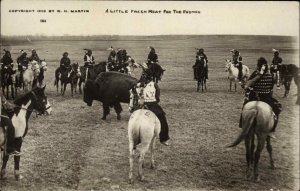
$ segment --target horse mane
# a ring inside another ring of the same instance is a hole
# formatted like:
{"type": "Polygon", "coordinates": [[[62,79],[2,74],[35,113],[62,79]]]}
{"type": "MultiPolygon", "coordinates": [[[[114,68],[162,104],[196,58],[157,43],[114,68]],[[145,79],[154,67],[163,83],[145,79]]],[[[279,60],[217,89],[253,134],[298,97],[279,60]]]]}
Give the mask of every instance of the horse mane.
{"type": "Polygon", "coordinates": [[[22,101],[28,97],[31,93],[38,89],[38,87],[33,88],[31,91],[18,95],[17,97],[13,102],[14,104],[19,105],[20,105],[22,101]]]}

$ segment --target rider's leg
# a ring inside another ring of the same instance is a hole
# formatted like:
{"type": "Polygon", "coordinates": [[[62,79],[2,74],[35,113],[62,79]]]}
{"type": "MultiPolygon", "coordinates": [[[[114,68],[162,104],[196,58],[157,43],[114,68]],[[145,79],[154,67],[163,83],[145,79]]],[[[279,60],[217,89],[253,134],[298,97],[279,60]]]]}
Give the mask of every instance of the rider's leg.
{"type": "Polygon", "coordinates": [[[242,64],[239,64],[238,69],[239,73],[238,71],[238,79],[241,83],[242,79],[242,64]]]}
{"type": "Polygon", "coordinates": [[[269,103],[271,106],[276,117],[275,116],[274,123],[273,127],[270,132],[275,132],[275,130],[277,126],[279,119],[279,115],[282,109],[282,106],[276,99],[272,98],[270,99],[270,103],[269,103]]]}
{"type": "Polygon", "coordinates": [[[170,139],[169,136],[169,129],[167,121],[165,114],[163,110],[158,104],[154,103],[155,104],[148,105],[149,110],[150,110],[157,116],[160,121],[161,125],[161,131],[159,137],[160,135],[160,142],[165,145],[167,146],[169,145],[168,140],[170,139]]]}

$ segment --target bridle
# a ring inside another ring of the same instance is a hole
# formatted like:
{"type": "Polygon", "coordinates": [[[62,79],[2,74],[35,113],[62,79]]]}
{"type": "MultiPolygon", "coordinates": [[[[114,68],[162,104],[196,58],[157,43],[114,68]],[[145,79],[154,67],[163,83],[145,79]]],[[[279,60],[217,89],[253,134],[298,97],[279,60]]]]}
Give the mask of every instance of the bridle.
{"type": "MultiPolygon", "coordinates": [[[[34,112],[38,114],[44,114],[45,112],[46,111],[51,108],[51,105],[47,107],[46,106],[44,110],[40,111],[35,111],[35,109],[28,109],[21,106],[16,106],[16,107],[30,112],[34,112]]],[[[33,96],[35,101],[41,100],[37,97],[37,96],[35,92],[32,91],[30,92],[33,96]]],[[[39,107],[44,107],[44,106],[43,104],[39,104],[39,107]]]]}

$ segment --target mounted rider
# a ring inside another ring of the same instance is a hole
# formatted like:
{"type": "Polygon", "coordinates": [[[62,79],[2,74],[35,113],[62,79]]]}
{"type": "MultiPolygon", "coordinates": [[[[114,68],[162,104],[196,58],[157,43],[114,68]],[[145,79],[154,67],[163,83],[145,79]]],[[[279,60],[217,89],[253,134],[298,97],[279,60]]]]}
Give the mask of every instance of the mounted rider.
{"type": "Polygon", "coordinates": [[[4,128],[5,125],[7,127],[6,132],[7,130],[7,142],[6,151],[6,155],[19,155],[22,153],[16,150],[15,141],[15,130],[11,120],[9,116],[10,116],[16,106],[13,104],[7,101],[5,97],[2,95],[2,91],[0,91],[1,99],[1,126],[0,128],[4,128]]]}
{"type": "Polygon", "coordinates": [[[68,52],[64,52],[62,56],[63,56],[60,61],[60,65],[59,68],[57,68],[55,72],[56,76],[58,76],[62,74],[66,71],[71,67],[71,62],[69,57],[67,56],[69,55],[68,52]]]}
{"type": "Polygon", "coordinates": [[[160,141],[163,145],[169,146],[169,129],[165,113],[161,107],[158,103],[160,102],[160,89],[157,83],[153,82],[151,73],[148,68],[146,63],[145,63],[141,66],[143,67],[143,71],[142,75],[138,84],[138,86],[143,87],[143,89],[144,107],[148,109],[154,113],[158,118],[159,119],[161,124],[160,141]]]}
{"type": "Polygon", "coordinates": [[[29,60],[30,62],[34,61],[38,62],[39,65],[41,62],[41,61],[35,49],[33,49],[32,52],[31,57],[30,55],[29,60]]]}
{"type": "Polygon", "coordinates": [[[117,56],[116,52],[112,46],[107,50],[111,50],[110,51],[108,58],[108,66],[107,66],[109,71],[115,71],[115,69],[117,62],[117,56]]]}
{"type": "MultiPolygon", "coordinates": [[[[270,69],[271,73],[271,74],[275,75],[273,74],[277,74],[278,78],[280,78],[279,64],[280,65],[281,65],[283,60],[282,59],[279,55],[279,51],[273,48],[272,50],[274,53],[274,55],[270,69]]],[[[277,87],[281,86],[280,85],[280,84],[281,83],[277,83],[277,87]]],[[[279,80],[277,81],[279,82],[279,80]]]]}
{"type": "Polygon", "coordinates": [[[205,78],[208,79],[208,60],[203,48],[202,48],[198,49],[198,50],[196,54],[196,59],[195,63],[192,68],[193,68],[194,72],[194,78],[195,80],[198,79],[197,74],[198,76],[197,71],[197,65],[201,63],[202,62],[204,62],[204,66],[206,71],[205,78]]]}
{"type": "Polygon", "coordinates": [[[1,59],[1,81],[3,84],[5,77],[10,77],[5,75],[7,74],[7,73],[10,69],[13,70],[13,61],[11,57],[10,51],[4,49],[5,53],[1,59]]]}
{"type": "Polygon", "coordinates": [[[92,68],[95,63],[94,58],[92,54],[92,50],[90,49],[83,49],[87,51],[84,56],[84,66],[86,69],[86,78],[88,78],[89,74],[89,69],[92,68]]]}
{"type": "Polygon", "coordinates": [[[27,57],[27,53],[23,50],[19,51],[21,52],[21,55],[17,58],[18,70],[20,74],[19,81],[17,85],[19,87],[21,87],[23,79],[23,74],[26,69],[27,69],[29,62],[29,58],[27,57]]]}
{"type": "MultiPolygon", "coordinates": [[[[276,137],[272,134],[274,133],[277,126],[278,121],[280,112],[281,112],[282,108],[281,104],[274,98],[272,97],[273,93],[274,80],[271,73],[270,72],[267,64],[267,60],[262,57],[258,59],[257,64],[257,70],[253,72],[246,84],[245,86],[245,90],[248,91],[248,98],[245,99],[244,106],[247,102],[252,101],[262,101],[267,103],[272,107],[274,114],[274,120],[275,122],[273,127],[270,132],[269,136],[273,138],[276,137]]],[[[241,126],[241,120],[240,122],[240,128],[241,126]]]]}
{"type": "Polygon", "coordinates": [[[127,70],[126,66],[127,67],[126,61],[127,57],[127,51],[124,49],[118,49],[117,54],[116,52],[117,62],[116,71],[123,73],[128,73],[127,70]]]}
{"type": "Polygon", "coordinates": [[[243,74],[242,73],[243,65],[242,56],[241,56],[239,51],[234,49],[233,48],[230,52],[232,53],[232,62],[235,67],[238,68],[238,77],[239,83],[242,83],[242,78],[243,74]]]}
{"type": "Polygon", "coordinates": [[[149,49],[150,47],[150,52],[149,52],[147,60],[148,62],[147,61],[148,68],[151,64],[156,63],[158,64],[158,56],[155,51],[154,47],[150,46],[149,49]]]}

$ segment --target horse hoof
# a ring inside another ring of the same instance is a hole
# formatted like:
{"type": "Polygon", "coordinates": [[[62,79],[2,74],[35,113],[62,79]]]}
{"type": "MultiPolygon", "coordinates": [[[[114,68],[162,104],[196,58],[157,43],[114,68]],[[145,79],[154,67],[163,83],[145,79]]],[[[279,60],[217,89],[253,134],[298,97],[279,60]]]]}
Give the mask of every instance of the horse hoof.
{"type": "Polygon", "coordinates": [[[106,120],[106,117],[103,117],[100,119],[105,120],[106,120]]]}
{"type": "Polygon", "coordinates": [[[260,180],[261,180],[259,176],[257,176],[254,180],[254,182],[260,182],[260,180]]]}
{"type": "Polygon", "coordinates": [[[128,181],[128,184],[132,184],[133,182],[132,178],[131,180],[130,178],[128,181]]]}
{"type": "Polygon", "coordinates": [[[117,120],[121,120],[121,116],[119,114],[117,117],[117,120]]]}
{"type": "Polygon", "coordinates": [[[16,181],[18,181],[24,178],[23,177],[19,172],[20,171],[15,171],[15,177],[16,181]]]}
{"type": "Polygon", "coordinates": [[[145,177],[143,176],[141,176],[139,180],[142,182],[145,181],[145,177]]]}
{"type": "Polygon", "coordinates": [[[155,164],[151,164],[150,168],[153,169],[157,168],[156,167],[156,165],[155,164]]]}
{"type": "Polygon", "coordinates": [[[276,169],[276,166],[274,164],[271,164],[270,169],[274,169],[272,170],[276,169]]]}
{"type": "Polygon", "coordinates": [[[5,170],[1,170],[0,180],[1,179],[2,180],[6,180],[7,179],[6,172],[5,170]]]}

